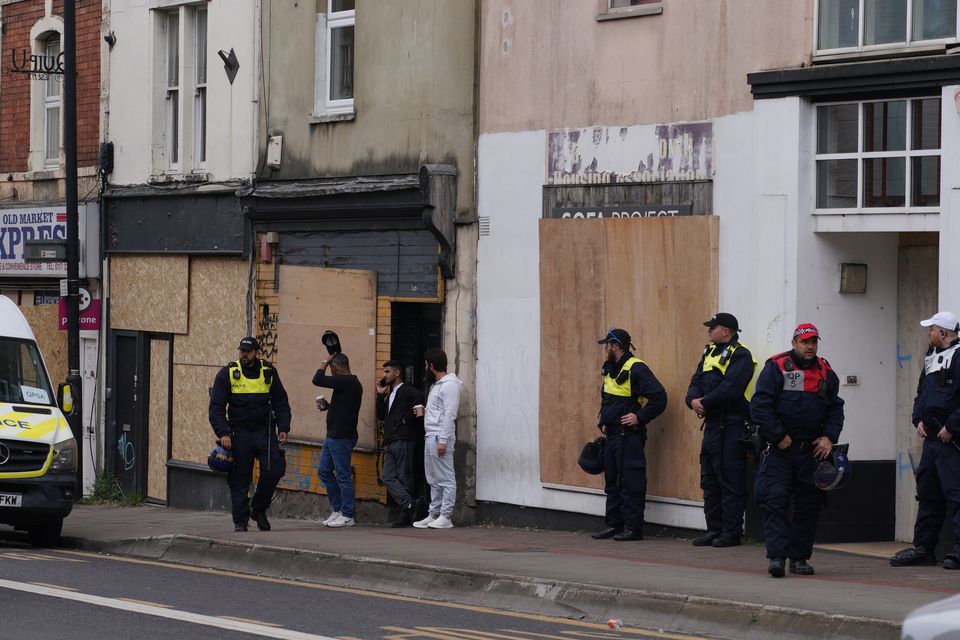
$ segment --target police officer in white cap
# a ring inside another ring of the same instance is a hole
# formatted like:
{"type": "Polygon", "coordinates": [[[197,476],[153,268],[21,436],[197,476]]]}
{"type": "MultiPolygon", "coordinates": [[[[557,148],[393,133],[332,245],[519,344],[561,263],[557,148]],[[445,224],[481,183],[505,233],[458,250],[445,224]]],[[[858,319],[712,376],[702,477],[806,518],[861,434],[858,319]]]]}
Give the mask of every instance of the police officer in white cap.
{"type": "Polygon", "coordinates": [[[954,546],[943,560],[943,569],[960,569],[960,449],[957,444],[960,439],[960,341],[958,335],[960,324],[954,313],[942,311],[920,323],[929,330],[929,349],[926,355],[913,408],[912,422],[923,441],[922,457],[916,471],[916,492],[919,505],[912,547],[899,551],[890,560],[891,566],[937,565],[935,553],[948,504],[952,502],[957,508],[953,518],[954,546]]]}

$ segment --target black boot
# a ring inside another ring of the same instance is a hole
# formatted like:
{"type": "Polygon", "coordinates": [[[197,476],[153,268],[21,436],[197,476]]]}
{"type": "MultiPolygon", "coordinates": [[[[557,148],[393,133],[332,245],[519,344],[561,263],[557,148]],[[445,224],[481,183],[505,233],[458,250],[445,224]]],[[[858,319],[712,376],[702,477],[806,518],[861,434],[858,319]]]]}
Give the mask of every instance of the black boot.
{"type": "Polygon", "coordinates": [[[599,540],[612,538],[617,535],[621,533],[622,529],[618,529],[613,527],[606,527],[592,534],[591,533],[591,538],[599,540]]]}
{"type": "Polygon", "coordinates": [[[932,550],[928,550],[924,547],[919,545],[910,548],[904,549],[896,553],[889,561],[890,565],[895,567],[904,566],[935,566],[937,562],[935,554],[932,550]]]}
{"type": "Polygon", "coordinates": [[[400,518],[389,525],[392,528],[404,528],[412,526],[415,507],[415,503],[411,502],[405,507],[401,508],[400,518]]]}
{"type": "Polygon", "coordinates": [[[721,548],[737,546],[741,545],[741,538],[739,533],[735,532],[723,532],[712,541],[712,546],[716,548],[721,548]]]}
{"type": "Polygon", "coordinates": [[[638,529],[633,530],[631,529],[626,529],[620,533],[613,536],[614,541],[636,541],[643,540],[644,536],[642,530],[638,529]]]}
{"type": "Polygon", "coordinates": [[[239,523],[235,522],[235,527],[234,531],[237,532],[246,532],[248,531],[248,527],[247,523],[239,523]]]}
{"type": "Polygon", "coordinates": [[[778,557],[774,557],[769,560],[768,573],[775,578],[782,578],[785,574],[785,562],[784,558],[778,557]]]}
{"type": "Polygon", "coordinates": [[[945,555],[943,562],[943,569],[954,570],[960,569],[960,553],[952,552],[945,555]]]}
{"type": "Polygon", "coordinates": [[[260,531],[270,531],[271,527],[270,523],[267,518],[265,511],[251,511],[251,515],[256,522],[257,526],[260,531]]]}
{"type": "Polygon", "coordinates": [[[692,544],[694,546],[711,546],[714,540],[721,535],[721,531],[708,531],[700,536],[693,539],[692,544]]]}
{"type": "Polygon", "coordinates": [[[804,560],[799,560],[795,561],[791,560],[789,564],[789,571],[794,574],[801,575],[814,575],[814,569],[804,560]]]}

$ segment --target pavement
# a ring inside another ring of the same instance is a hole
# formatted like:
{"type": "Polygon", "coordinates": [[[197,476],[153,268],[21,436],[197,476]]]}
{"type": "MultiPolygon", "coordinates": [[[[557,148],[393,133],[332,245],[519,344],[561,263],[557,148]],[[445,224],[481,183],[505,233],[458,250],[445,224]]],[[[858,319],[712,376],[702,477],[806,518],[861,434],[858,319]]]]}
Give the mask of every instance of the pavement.
{"type": "Polygon", "coordinates": [[[767,575],[763,546],[752,544],[727,549],[699,548],[677,538],[651,538],[637,542],[594,541],[589,534],[480,526],[440,530],[394,529],[370,524],[343,529],[327,529],[317,521],[272,519],[273,531],[234,533],[229,514],[150,507],[78,506],[64,523],[64,544],[83,550],[259,575],[538,614],[597,621],[619,618],[624,625],[727,638],[899,638],[899,625],[910,610],[958,592],[960,574],[937,567],[891,568],[885,552],[904,545],[868,545],[864,554],[848,544],[816,549],[812,561],[816,576],[773,579],[767,575]]]}

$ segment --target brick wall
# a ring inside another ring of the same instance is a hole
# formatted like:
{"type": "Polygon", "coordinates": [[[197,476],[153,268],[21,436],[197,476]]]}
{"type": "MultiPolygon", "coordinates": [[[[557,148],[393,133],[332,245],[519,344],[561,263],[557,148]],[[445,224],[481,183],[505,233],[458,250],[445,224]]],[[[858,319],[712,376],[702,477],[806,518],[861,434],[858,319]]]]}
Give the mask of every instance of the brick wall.
{"type": "MultiPolygon", "coordinates": [[[[44,17],[44,0],[26,0],[4,6],[2,11],[4,64],[0,65],[0,112],[3,116],[0,120],[0,173],[29,171],[31,91],[31,77],[26,74],[9,72],[9,50],[32,49],[30,32],[35,23],[44,17]]],[[[76,4],[78,166],[85,167],[96,165],[100,135],[100,64],[101,42],[101,3],[97,0],[78,0],[76,4]]],[[[54,14],[62,17],[62,0],[54,3],[54,14]]]]}

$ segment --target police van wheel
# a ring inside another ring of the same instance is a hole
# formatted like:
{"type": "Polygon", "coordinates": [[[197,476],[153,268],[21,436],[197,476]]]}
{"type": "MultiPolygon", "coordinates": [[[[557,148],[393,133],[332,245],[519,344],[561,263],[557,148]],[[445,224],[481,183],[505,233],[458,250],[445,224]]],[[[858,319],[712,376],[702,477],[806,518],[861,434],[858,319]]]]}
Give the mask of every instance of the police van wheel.
{"type": "Polygon", "coordinates": [[[31,545],[35,547],[54,547],[59,545],[61,540],[62,520],[50,524],[33,526],[28,529],[28,538],[31,545]]]}

